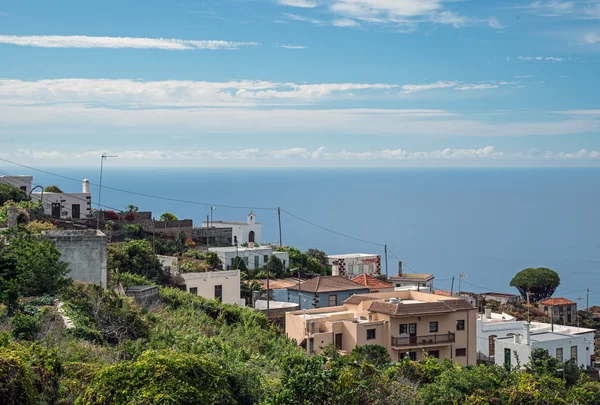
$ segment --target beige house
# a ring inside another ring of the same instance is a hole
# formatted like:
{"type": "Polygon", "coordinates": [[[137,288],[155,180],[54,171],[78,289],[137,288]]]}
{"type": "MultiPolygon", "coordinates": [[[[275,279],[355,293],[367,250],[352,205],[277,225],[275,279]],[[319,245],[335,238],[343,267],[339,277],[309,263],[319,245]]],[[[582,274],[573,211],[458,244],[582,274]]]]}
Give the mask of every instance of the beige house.
{"type": "Polygon", "coordinates": [[[343,352],[350,353],[357,345],[376,344],[385,347],[394,361],[406,357],[419,361],[427,355],[442,359],[448,358],[463,364],[472,365],[476,363],[476,309],[461,298],[446,297],[414,291],[395,291],[355,295],[346,300],[341,306],[286,313],[286,333],[309,353],[320,353],[325,346],[333,343],[343,352]]]}
{"type": "Polygon", "coordinates": [[[241,298],[240,283],[240,270],[232,270],[230,271],[215,271],[209,272],[179,273],[185,282],[185,290],[194,295],[201,296],[208,299],[217,299],[225,303],[245,306],[245,300],[241,298]]]}
{"type": "Polygon", "coordinates": [[[548,316],[554,318],[554,320],[564,325],[576,322],[577,318],[577,305],[576,303],[565,298],[549,298],[538,302],[538,308],[540,309],[548,316]]]}

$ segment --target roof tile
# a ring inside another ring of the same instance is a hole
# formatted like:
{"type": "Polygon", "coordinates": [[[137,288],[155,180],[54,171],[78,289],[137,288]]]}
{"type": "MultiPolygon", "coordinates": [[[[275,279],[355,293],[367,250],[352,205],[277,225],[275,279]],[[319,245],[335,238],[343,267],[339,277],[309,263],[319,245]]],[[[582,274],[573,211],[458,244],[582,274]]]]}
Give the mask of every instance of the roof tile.
{"type": "Polygon", "coordinates": [[[369,288],[369,289],[373,289],[392,288],[393,284],[386,282],[380,280],[365,273],[360,275],[353,278],[352,279],[353,282],[360,284],[369,288]]]}
{"type": "MultiPolygon", "coordinates": [[[[360,290],[364,290],[367,288],[342,276],[319,276],[306,281],[300,284],[300,291],[316,293],[338,291],[360,290]]],[[[287,288],[290,290],[298,290],[298,286],[294,285],[287,288]]]]}
{"type": "Polygon", "coordinates": [[[576,303],[565,298],[560,297],[558,298],[550,298],[540,301],[539,304],[544,305],[554,306],[575,305],[576,303]]]}

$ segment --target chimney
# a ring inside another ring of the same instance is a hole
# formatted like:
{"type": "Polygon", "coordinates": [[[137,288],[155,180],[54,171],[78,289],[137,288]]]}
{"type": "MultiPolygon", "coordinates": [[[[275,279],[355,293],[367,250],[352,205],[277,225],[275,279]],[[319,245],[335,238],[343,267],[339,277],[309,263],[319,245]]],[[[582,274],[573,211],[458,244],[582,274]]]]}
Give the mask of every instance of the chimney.
{"type": "Polygon", "coordinates": [[[403,275],[402,261],[399,261],[398,266],[398,275],[401,276],[403,275]]]}
{"type": "Polygon", "coordinates": [[[82,184],[82,193],[90,193],[90,184],[88,179],[83,179],[82,184]]]}
{"type": "Polygon", "coordinates": [[[523,336],[522,343],[526,345],[529,345],[530,343],[530,326],[529,322],[525,322],[523,326],[523,336]]]}
{"type": "Polygon", "coordinates": [[[8,208],[8,228],[11,229],[16,229],[17,227],[18,210],[16,206],[11,204],[8,208]]]}
{"type": "Polygon", "coordinates": [[[492,310],[488,308],[485,308],[485,318],[487,319],[491,319],[492,317],[492,310]]]}

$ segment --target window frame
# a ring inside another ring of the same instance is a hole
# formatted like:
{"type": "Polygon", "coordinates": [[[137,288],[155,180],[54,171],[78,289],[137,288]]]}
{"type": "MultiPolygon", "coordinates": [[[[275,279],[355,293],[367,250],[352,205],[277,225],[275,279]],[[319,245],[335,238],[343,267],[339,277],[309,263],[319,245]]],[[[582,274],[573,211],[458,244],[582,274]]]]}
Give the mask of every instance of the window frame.
{"type": "Polygon", "coordinates": [[[459,331],[459,330],[464,331],[465,329],[465,324],[466,324],[464,319],[460,319],[456,321],[456,330],[459,331]]]}
{"type": "Polygon", "coordinates": [[[438,333],[439,331],[439,322],[437,321],[430,321],[429,324],[429,333],[438,333]]]}
{"type": "Polygon", "coordinates": [[[371,328],[373,329],[366,329],[366,340],[375,340],[376,338],[376,328],[371,328]]]}
{"type": "Polygon", "coordinates": [[[337,306],[338,299],[337,298],[337,294],[330,294],[328,297],[328,307],[337,306]],[[332,303],[332,298],[333,300],[333,306],[332,303]]]}
{"type": "Polygon", "coordinates": [[[456,348],[455,351],[455,357],[466,357],[467,353],[467,348],[456,348]]]}
{"type": "Polygon", "coordinates": [[[193,294],[197,296],[198,294],[198,287],[190,287],[188,292],[191,294],[193,294]]]}

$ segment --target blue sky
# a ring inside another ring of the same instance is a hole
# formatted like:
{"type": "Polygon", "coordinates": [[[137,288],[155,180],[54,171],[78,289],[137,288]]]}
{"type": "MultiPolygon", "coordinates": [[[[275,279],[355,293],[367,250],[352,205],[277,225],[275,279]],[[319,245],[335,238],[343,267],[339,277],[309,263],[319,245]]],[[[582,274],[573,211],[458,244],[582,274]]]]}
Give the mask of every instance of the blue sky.
{"type": "Polygon", "coordinates": [[[0,2],[0,158],[38,165],[85,165],[96,162],[103,151],[120,155],[118,165],[211,166],[600,166],[600,1],[378,0],[278,0],[162,1],[47,2],[43,1],[0,2]]]}

